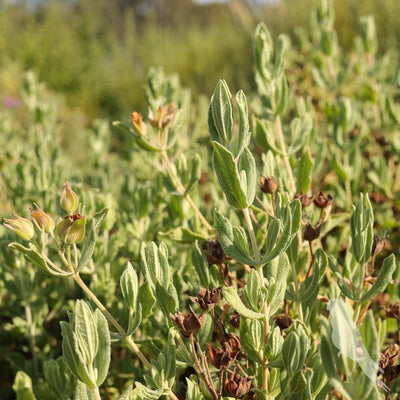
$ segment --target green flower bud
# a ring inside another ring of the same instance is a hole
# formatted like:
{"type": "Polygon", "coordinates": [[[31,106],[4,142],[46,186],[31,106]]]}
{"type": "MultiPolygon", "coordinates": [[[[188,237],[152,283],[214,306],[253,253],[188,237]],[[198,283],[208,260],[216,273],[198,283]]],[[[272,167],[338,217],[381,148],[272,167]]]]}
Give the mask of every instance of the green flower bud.
{"type": "Polygon", "coordinates": [[[13,214],[14,219],[10,219],[4,218],[4,223],[3,223],[6,228],[15,232],[21,237],[25,240],[31,240],[34,234],[34,227],[31,221],[25,218],[21,217],[14,213],[13,214]]]}
{"type": "Polygon", "coordinates": [[[73,214],[75,215],[70,215],[66,217],[58,223],[57,228],[57,232],[61,239],[67,244],[78,243],[84,238],[85,234],[86,216],[82,216],[79,214],[73,214]]]}
{"type": "Polygon", "coordinates": [[[30,213],[33,220],[40,230],[44,230],[46,233],[50,233],[54,230],[55,224],[54,219],[49,215],[44,212],[38,205],[34,203],[37,209],[37,212],[30,208],[30,213]]]}
{"type": "Polygon", "coordinates": [[[60,200],[60,204],[63,209],[68,213],[72,213],[75,212],[78,207],[78,198],[75,192],[72,191],[71,187],[69,182],[65,182],[64,185],[63,191],[60,200]]]}

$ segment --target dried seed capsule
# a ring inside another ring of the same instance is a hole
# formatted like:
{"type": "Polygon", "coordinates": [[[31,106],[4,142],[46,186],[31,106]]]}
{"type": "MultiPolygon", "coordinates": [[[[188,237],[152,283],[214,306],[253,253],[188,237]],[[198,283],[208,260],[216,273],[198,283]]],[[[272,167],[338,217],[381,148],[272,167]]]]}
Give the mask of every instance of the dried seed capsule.
{"type": "Polygon", "coordinates": [[[251,381],[252,377],[246,376],[248,377],[243,377],[234,371],[230,377],[230,378],[226,379],[224,385],[225,390],[227,394],[237,398],[241,397],[245,395],[250,391],[251,385],[251,381]]]}
{"type": "Polygon", "coordinates": [[[305,228],[303,236],[305,240],[311,242],[319,237],[320,233],[320,226],[316,227],[317,228],[312,227],[312,225],[308,223],[305,228]]]}
{"type": "Polygon", "coordinates": [[[305,194],[301,193],[300,194],[295,196],[295,199],[299,199],[301,203],[303,209],[307,207],[313,202],[314,196],[309,197],[305,194]]]}
{"type": "Polygon", "coordinates": [[[208,344],[208,350],[207,352],[208,358],[213,366],[214,365],[218,369],[223,369],[228,368],[232,365],[236,358],[238,354],[238,352],[232,350],[229,343],[225,342],[222,349],[216,349],[212,346],[208,344]]]}
{"type": "Polygon", "coordinates": [[[316,195],[315,196],[313,201],[315,205],[319,208],[323,209],[326,208],[332,204],[333,200],[332,196],[328,194],[327,198],[322,191],[318,191],[320,192],[316,195]]]}
{"type": "Polygon", "coordinates": [[[380,238],[375,234],[374,233],[372,249],[371,251],[371,255],[375,256],[381,252],[385,247],[386,241],[385,236],[384,238],[380,238]]]}
{"type": "Polygon", "coordinates": [[[278,186],[276,179],[272,176],[268,177],[262,177],[261,180],[261,184],[260,189],[265,193],[271,194],[273,193],[277,190],[278,186]]]}
{"type": "Polygon", "coordinates": [[[170,317],[180,330],[185,337],[189,337],[191,333],[192,334],[197,334],[202,327],[204,322],[205,313],[198,317],[193,311],[189,305],[189,310],[190,310],[189,314],[185,314],[181,312],[177,312],[177,315],[170,313],[170,317]]]}
{"type": "Polygon", "coordinates": [[[218,240],[214,240],[216,241],[207,241],[204,248],[207,260],[209,264],[221,264],[225,262],[226,260],[226,255],[223,250],[221,245],[218,240]]]}
{"type": "Polygon", "coordinates": [[[198,297],[189,297],[192,301],[197,303],[204,310],[209,310],[215,306],[221,299],[222,297],[222,293],[221,288],[216,288],[218,289],[212,288],[208,289],[200,288],[200,291],[198,297]]]}

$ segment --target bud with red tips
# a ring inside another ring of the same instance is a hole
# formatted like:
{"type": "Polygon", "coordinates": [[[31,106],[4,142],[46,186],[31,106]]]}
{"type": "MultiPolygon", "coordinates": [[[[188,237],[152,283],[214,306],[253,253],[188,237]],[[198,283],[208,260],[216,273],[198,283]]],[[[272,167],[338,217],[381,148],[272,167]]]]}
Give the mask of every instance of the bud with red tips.
{"type": "Polygon", "coordinates": [[[131,119],[132,125],[136,133],[140,135],[141,136],[145,136],[147,133],[147,125],[143,122],[143,118],[141,114],[135,111],[131,113],[131,119]]]}
{"type": "Polygon", "coordinates": [[[4,218],[4,226],[8,229],[13,231],[25,240],[30,241],[34,234],[34,227],[31,221],[16,214],[17,213],[12,213],[14,219],[10,219],[4,218]]]}
{"type": "Polygon", "coordinates": [[[33,220],[39,229],[42,230],[47,233],[51,233],[54,229],[55,225],[54,219],[49,215],[44,212],[36,203],[33,204],[37,207],[37,211],[30,209],[30,213],[33,220]]]}
{"type": "Polygon", "coordinates": [[[60,202],[61,207],[68,213],[70,214],[74,213],[77,209],[79,204],[78,202],[78,198],[75,192],[73,191],[72,190],[69,182],[65,182],[64,185],[63,191],[61,195],[60,202]]]}

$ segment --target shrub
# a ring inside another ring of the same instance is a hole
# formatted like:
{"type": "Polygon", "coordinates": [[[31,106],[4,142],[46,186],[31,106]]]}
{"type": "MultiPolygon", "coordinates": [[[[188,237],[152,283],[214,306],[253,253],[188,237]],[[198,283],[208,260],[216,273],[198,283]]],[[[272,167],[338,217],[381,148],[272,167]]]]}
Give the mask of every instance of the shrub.
{"type": "Polygon", "coordinates": [[[277,36],[275,44],[265,24],[258,25],[254,37],[256,92],[246,96],[240,89],[233,97],[225,80],[218,81],[208,107],[208,137],[204,136],[205,112],[201,102],[191,102],[189,92],[180,86],[176,76],[168,76],[159,69],[150,70],[145,92],[149,113],[132,112],[130,121],[113,123],[132,140],[124,158],[108,151],[109,130],[99,123],[87,152],[87,165],[81,172],[67,159],[58,158],[48,125],[52,120],[52,108],[39,101],[32,76],[27,80],[23,98],[32,115],[28,126],[37,156],[24,157],[21,148],[10,148],[10,159],[22,158],[15,169],[5,162],[2,176],[15,199],[17,211],[32,200],[40,206],[30,212],[34,223],[20,215],[5,219],[2,243],[8,243],[16,232],[23,240],[2,247],[3,266],[1,285],[5,334],[21,346],[6,359],[17,372],[13,387],[18,398],[75,399],[117,398],[157,399],[163,396],[173,399],[259,399],[394,398],[400,393],[399,366],[399,271],[395,252],[398,244],[396,217],[398,213],[398,132],[399,122],[397,56],[392,50],[379,58],[373,18],[361,19],[362,32],[349,54],[338,45],[332,2],[321,0],[310,20],[310,28],[301,32],[299,49],[292,48],[286,35],[277,36]],[[62,175],[73,182],[64,184],[59,207],[54,203],[62,175]],[[44,154],[53,154],[52,169],[46,164],[44,154]],[[12,186],[13,172],[23,185],[12,186]],[[61,319],[61,335],[56,321],[61,319]]]}

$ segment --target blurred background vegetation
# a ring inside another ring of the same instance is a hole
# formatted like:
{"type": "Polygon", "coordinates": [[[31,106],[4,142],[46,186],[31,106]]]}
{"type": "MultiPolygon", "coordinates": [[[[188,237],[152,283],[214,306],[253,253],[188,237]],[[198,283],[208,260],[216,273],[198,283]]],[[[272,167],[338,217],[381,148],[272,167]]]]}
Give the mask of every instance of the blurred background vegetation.
{"type": "MultiPolygon", "coordinates": [[[[22,71],[33,70],[50,89],[62,93],[69,108],[77,108],[81,110],[82,123],[90,125],[94,118],[101,117],[116,119],[127,116],[133,109],[144,111],[144,97],[142,88],[148,69],[152,66],[162,66],[167,73],[177,72],[183,85],[190,88],[194,97],[203,94],[209,97],[218,79],[222,77],[228,81],[233,92],[240,88],[249,93],[253,88],[252,34],[257,23],[263,20],[274,35],[285,31],[296,45],[296,28],[305,24],[316,0],[284,0],[264,3],[259,1],[233,0],[223,3],[200,4],[190,0],[110,0],[40,1],[32,2],[0,0],[0,104],[10,97],[18,97],[22,71]]],[[[335,0],[336,23],[341,44],[349,49],[352,45],[353,37],[358,31],[358,19],[360,15],[373,14],[376,20],[381,53],[400,39],[400,26],[398,22],[398,0],[335,0]]]]}

